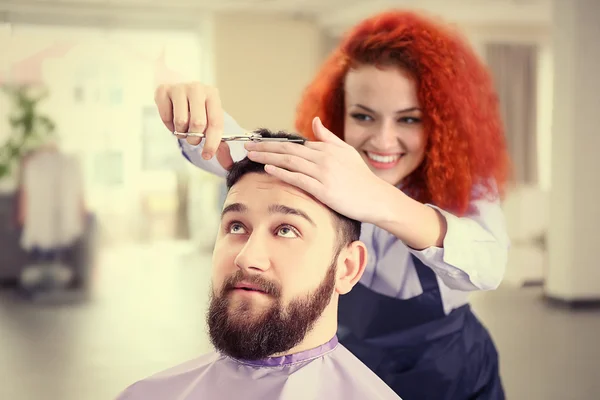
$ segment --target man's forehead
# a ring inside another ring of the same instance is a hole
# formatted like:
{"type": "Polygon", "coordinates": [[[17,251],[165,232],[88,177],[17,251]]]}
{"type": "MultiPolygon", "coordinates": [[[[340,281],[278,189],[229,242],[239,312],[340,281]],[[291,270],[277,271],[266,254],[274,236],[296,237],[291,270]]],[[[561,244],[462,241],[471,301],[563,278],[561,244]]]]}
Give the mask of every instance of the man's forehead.
{"type": "Polygon", "coordinates": [[[327,208],[312,196],[305,192],[276,178],[266,174],[250,173],[245,175],[237,182],[232,186],[227,195],[225,202],[225,206],[234,203],[240,203],[245,205],[249,209],[253,209],[262,207],[266,209],[270,204],[282,204],[292,207],[304,208],[306,212],[317,213],[329,212],[327,208]]]}

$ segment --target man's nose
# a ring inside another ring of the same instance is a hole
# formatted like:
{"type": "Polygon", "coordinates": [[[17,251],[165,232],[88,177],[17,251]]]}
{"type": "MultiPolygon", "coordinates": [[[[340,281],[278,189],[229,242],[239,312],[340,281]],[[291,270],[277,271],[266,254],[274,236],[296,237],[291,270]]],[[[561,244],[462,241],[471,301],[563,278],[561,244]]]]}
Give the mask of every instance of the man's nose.
{"type": "Polygon", "coordinates": [[[261,271],[266,271],[270,266],[267,241],[259,232],[253,232],[248,239],[235,259],[236,266],[241,269],[245,270],[258,272],[261,271]]]}

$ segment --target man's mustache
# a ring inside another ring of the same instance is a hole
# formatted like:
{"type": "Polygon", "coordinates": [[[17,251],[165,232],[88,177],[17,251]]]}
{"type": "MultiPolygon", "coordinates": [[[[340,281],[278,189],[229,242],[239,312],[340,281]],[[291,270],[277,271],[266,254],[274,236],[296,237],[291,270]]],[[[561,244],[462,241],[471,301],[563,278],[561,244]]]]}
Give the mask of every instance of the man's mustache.
{"type": "Polygon", "coordinates": [[[242,282],[248,283],[257,286],[259,290],[265,293],[274,297],[278,297],[282,294],[279,285],[264,278],[259,275],[254,275],[246,274],[243,270],[239,270],[233,274],[225,280],[222,286],[222,292],[225,293],[234,289],[236,285],[242,282]]]}

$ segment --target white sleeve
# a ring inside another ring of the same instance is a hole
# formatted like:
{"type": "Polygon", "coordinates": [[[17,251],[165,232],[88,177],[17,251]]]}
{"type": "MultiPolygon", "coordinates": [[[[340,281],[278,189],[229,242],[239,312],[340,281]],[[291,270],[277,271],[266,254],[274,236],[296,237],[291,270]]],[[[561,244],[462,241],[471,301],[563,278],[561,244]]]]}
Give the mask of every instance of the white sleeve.
{"type": "Polygon", "coordinates": [[[499,201],[477,200],[472,203],[472,210],[467,216],[459,217],[432,205],[427,205],[437,210],[444,216],[447,222],[447,230],[443,248],[431,247],[420,251],[412,249],[409,250],[424,263],[433,269],[449,288],[460,290],[492,290],[498,287],[502,280],[505,272],[507,262],[510,243],[507,232],[504,214],[499,201]]]}
{"type": "MultiPolygon", "coordinates": [[[[203,159],[201,155],[204,144],[204,140],[198,145],[191,145],[184,139],[178,139],[180,150],[185,158],[194,165],[206,171],[221,177],[225,177],[227,172],[219,163],[215,157],[209,160],[203,159]]],[[[224,118],[224,135],[228,136],[233,135],[241,135],[246,132],[229,114],[225,113],[224,118]]],[[[232,158],[234,162],[236,162],[246,157],[247,153],[243,145],[243,142],[230,142],[229,145],[232,158]]]]}

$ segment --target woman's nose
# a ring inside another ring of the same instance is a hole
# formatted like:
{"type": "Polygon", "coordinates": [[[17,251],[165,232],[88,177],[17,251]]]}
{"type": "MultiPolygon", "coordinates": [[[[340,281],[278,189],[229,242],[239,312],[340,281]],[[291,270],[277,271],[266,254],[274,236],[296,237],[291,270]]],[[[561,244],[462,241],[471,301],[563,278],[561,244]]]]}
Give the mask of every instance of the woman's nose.
{"type": "Polygon", "coordinates": [[[397,148],[400,137],[395,121],[384,121],[377,127],[373,138],[373,142],[380,150],[384,150],[392,148],[397,148]]]}

